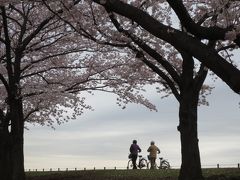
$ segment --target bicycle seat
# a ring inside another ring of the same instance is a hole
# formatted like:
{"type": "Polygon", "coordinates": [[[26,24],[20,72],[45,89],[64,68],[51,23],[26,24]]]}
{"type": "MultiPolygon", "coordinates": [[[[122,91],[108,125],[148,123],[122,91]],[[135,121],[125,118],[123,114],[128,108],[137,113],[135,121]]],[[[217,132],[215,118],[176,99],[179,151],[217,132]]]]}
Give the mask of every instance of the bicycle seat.
{"type": "Polygon", "coordinates": [[[164,158],[160,157],[159,159],[162,160],[164,158]]]}
{"type": "Polygon", "coordinates": [[[142,156],[143,155],[139,155],[140,159],[142,156]]]}

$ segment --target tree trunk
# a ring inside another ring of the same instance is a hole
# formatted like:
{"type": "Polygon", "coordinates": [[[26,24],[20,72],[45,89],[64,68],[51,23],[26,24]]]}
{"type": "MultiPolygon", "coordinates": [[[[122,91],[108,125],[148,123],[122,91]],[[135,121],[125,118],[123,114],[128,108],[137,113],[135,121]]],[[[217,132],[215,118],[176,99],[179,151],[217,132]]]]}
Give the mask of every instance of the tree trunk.
{"type": "MultiPolygon", "coordinates": [[[[9,120],[4,120],[8,122],[6,123],[1,123],[0,126],[0,179],[3,180],[25,180],[24,163],[23,141],[24,123],[23,118],[22,103],[21,99],[14,99],[14,98],[9,101],[10,112],[9,110],[9,120]]],[[[3,122],[5,121],[0,121],[3,122]]]]}
{"type": "Polygon", "coordinates": [[[198,95],[198,93],[194,93],[192,89],[188,90],[190,91],[184,91],[186,92],[182,93],[182,98],[180,103],[179,114],[180,123],[178,127],[178,129],[180,132],[181,144],[182,162],[179,176],[178,180],[203,180],[202,172],[201,167],[200,156],[198,142],[197,120],[198,95]]]}
{"type": "Polygon", "coordinates": [[[25,180],[24,166],[23,145],[23,138],[19,136],[20,137],[14,139],[10,136],[12,135],[8,133],[3,134],[1,131],[0,136],[0,174],[1,180],[25,180]]]}
{"type": "Polygon", "coordinates": [[[24,163],[24,155],[23,144],[24,126],[23,113],[22,104],[22,100],[20,99],[15,98],[12,102],[10,107],[12,123],[11,127],[12,143],[11,149],[12,165],[12,175],[11,180],[25,180],[24,163]]]}
{"type": "Polygon", "coordinates": [[[1,180],[10,180],[11,178],[12,171],[11,164],[12,160],[11,159],[11,142],[10,135],[7,129],[2,126],[1,125],[0,134],[0,174],[1,180]]]}
{"type": "Polygon", "coordinates": [[[11,180],[25,180],[24,163],[23,145],[23,137],[16,137],[16,139],[14,140],[11,153],[12,153],[12,165],[13,163],[12,170],[12,176],[11,180]]]}

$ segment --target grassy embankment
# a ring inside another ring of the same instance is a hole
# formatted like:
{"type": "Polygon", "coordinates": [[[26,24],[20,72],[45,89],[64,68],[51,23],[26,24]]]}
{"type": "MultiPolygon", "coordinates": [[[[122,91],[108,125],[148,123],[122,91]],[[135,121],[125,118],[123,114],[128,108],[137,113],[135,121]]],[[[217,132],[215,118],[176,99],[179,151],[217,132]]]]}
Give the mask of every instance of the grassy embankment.
{"type": "MultiPolygon", "coordinates": [[[[83,180],[177,180],[177,175],[178,177],[179,170],[175,169],[168,170],[100,170],[72,171],[62,172],[64,171],[56,172],[26,172],[27,180],[83,180]]],[[[203,174],[206,179],[213,180],[240,180],[240,169],[236,168],[221,168],[217,169],[203,169],[203,174]]]]}

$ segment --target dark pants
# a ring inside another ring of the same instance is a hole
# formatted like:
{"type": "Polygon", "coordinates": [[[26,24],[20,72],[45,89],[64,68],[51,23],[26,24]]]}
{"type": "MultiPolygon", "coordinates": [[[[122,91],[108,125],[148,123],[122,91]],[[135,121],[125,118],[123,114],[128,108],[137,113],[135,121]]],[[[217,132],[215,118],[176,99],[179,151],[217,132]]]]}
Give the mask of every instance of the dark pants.
{"type": "Polygon", "coordinates": [[[132,159],[133,165],[133,169],[137,169],[137,167],[136,163],[138,155],[132,154],[132,159]]]}
{"type": "Polygon", "coordinates": [[[150,157],[150,161],[151,165],[150,169],[156,169],[156,161],[155,163],[156,159],[155,157],[150,157]]]}

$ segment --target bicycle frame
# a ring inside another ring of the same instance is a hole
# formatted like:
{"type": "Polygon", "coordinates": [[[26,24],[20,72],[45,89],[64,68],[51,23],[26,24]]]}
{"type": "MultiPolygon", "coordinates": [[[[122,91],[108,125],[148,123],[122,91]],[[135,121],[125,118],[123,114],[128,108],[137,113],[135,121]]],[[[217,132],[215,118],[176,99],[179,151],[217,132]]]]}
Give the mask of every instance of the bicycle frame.
{"type": "Polygon", "coordinates": [[[170,169],[170,164],[167,160],[162,158],[162,157],[159,158],[160,161],[160,165],[157,167],[160,169],[170,169]]]}
{"type": "MultiPolygon", "coordinates": [[[[148,164],[146,159],[141,156],[143,155],[138,155],[139,159],[138,157],[138,162],[136,163],[138,168],[140,169],[147,168],[148,168],[148,164]]],[[[127,167],[128,170],[130,167],[133,167],[132,159],[131,158],[128,162],[127,167]]]]}

